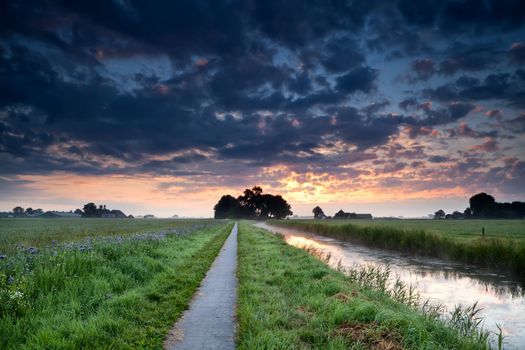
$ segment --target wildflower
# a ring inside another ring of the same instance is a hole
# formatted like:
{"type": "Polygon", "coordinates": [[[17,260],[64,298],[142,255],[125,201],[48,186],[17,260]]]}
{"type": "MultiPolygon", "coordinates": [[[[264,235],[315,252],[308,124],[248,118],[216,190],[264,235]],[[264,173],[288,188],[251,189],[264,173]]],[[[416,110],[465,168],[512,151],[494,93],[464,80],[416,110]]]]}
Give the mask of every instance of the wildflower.
{"type": "Polygon", "coordinates": [[[11,299],[16,299],[21,298],[23,297],[23,293],[17,290],[18,291],[13,292],[10,296],[11,299]]]}

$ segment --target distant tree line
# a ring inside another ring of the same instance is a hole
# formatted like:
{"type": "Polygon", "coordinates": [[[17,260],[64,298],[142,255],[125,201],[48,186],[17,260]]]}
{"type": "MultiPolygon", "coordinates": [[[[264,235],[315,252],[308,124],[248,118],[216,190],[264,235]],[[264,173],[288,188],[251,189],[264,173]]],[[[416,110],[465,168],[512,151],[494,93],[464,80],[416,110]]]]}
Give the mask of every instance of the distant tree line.
{"type": "Polygon", "coordinates": [[[441,209],[434,213],[434,219],[513,219],[525,219],[525,202],[516,201],[509,203],[508,202],[500,203],[496,202],[495,197],[483,192],[472,196],[469,200],[469,206],[463,212],[455,211],[451,214],[447,214],[441,209]]]}
{"type": "MultiPolygon", "coordinates": [[[[371,219],[373,218],[371,214],[359,214],[351,212],[344,212],[342,209],[340,210],[334,214],[333,219],[371,219]]],[[[332,219],[332,217],[328,216],[325,215],[323,210],[318,206],[316,206],[312,211],[313,214],[315,219],[332,219]]]]}
{"type": "Polygon", "coordinates": [[[43,214],[44,212],[42,209],[38,208],[39,209],[34,209],[30,207],[25,209],[21,206],[17,206],[13,208],[12,213],[14,217],[33,216],[43,214]]]}
{"type": "Polygon", "coordinates": [[[267,218],[282,219],[293,214],[290,204],[280,195],[264,194],[261,187],[256,186],[251,189],[246,189],[242,195],[235,198],[230,195],[223,195],[214,207],[214,219],[226,219],[224,218],[237,219],[243,218],[250,219],[269,219],[267,218]]]}
{"type": "Polygon", "coordinates": [[[99,205],[98,207],[93,203],[88,203],[82,208],[85,210],[77,209],[74,211],[71,210],[67,212],[63,211],[45,211],[41,209],[34,209],[30,207],[26,209],[20,206],[17,206],[13,208],[12,212],[4,212],[0,213],[0,217],[37,217],[42,218],[65,217],[74,217],[97,218],[133,218],[132,215],[127,216],[120,210],[108,210],[105,205],[99,205]]]}

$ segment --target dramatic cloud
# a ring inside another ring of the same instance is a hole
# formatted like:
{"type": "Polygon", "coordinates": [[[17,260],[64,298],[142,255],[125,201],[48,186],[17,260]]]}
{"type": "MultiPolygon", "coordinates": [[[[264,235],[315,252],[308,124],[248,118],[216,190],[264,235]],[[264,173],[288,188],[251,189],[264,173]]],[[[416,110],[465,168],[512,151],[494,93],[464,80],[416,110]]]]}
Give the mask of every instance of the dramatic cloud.
{"type": "Polygon", "coordinates": [[[130,1],[59,2],[11,1],[4,4],[0,13],[0,191],[8,208],[18,194],[33,190],[48,193],[53,178],[90,178],[94,183],[109,184],[121,177],[158,179],[152,187],[137,180],[144,193],[154,190],[155,196],[200,193],[261,183],[294,196],[299,204],[318,197],[327,202],[344,198],[375,198],[387,188],[410,199],[449,194],[451,171],[464,171],[454,187],[465,193],[490,187],[503,194],[525,194],[525,188],[516,190],[523,160],[523,119],[525,104],[525,46],[519,39],[525,34],[525,6],[523,1],[379,1],[174,1],[148,2],[130,1]],[[516,159],[512,166],[503,164],[503,159],[516,159]],[[108,178],[107,182],[92,180],[98,177],[108,178]],[[508,181],[494,179],[502,174],[508,181]]]}
{"type": "Polygon", "coordinates": [[[516,42],[511,45],[509,53],[511,61],[516,64],[521,65],[525,63],[525,45],[521,42],[516,42]]]}

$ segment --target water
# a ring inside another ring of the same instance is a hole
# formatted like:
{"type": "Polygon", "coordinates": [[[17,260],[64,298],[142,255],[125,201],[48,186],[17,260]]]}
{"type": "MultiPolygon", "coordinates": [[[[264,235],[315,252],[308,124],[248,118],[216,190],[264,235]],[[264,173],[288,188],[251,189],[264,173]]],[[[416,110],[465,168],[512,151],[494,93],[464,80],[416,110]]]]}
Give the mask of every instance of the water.
{"type": "Polygon", "coordinates": [[[337,263],[339,260],[344,267],[351,267],[357,264],[379,266],[386,264],[390,264],[392,272],[398,275],[402,281],[416,288],[422,299],[442,304],[450,311],[457,305],[469,306],[478,300],[478,306],[484,309],[479,313],[484,319],[484,328],[497,333],[496,323],[502,327],[505,338],[505,349],[525,349],[525,286],[518,281],[507,275],[469,265],[425,257],[408,255],[395,251],[371,248],[293,229],[271,226],[264,223],[257,223],[256,226],[274,232],[281,233],[288,244],[300,247],[313,246],[323,252],[331,254],[331,261],[337,263]]]}

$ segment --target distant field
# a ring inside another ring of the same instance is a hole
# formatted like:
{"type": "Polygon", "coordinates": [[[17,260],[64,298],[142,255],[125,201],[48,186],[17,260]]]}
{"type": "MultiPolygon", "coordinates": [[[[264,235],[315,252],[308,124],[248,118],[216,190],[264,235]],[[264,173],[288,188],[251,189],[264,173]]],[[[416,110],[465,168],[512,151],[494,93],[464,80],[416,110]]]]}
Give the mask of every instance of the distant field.
{"type": "Polygon", "coordinates": [[[11,252],[16,249],[14,244],[20,244],[26,247],[39,247],[57,242],[78,240],[88,237],[96,237],[133,234],[139,233],[160,231],[165,230],[188,227],[198,222],[200,223],[211,222],[212,220],[144,219],[92,219],[66,218],[48,219],[26,218],[4,218],[0,220],[0,254],[5,254],[11,252]]]}
{"type": "MultiPolygon", "coordinates": [[[[350,224],[358,226],[367,226],[376,227],[381,226],[405,230],[423,230],[429,233],[448,235],[458,239],[476,239],[481,237],[481,233],[483,226],[485,229],[485,238],[500,238],[517,240],[525,242],[525,220],[436,220],[414,219],[376,219],[372,220],[331,220],[321,221],[325,224],[336,225],[343,225],[350,224]]],[[[299,220],[306,222],[312,222],[308,220],[299,220]]]]}

